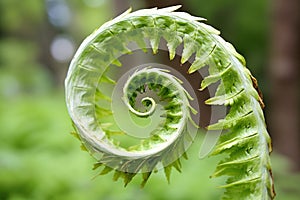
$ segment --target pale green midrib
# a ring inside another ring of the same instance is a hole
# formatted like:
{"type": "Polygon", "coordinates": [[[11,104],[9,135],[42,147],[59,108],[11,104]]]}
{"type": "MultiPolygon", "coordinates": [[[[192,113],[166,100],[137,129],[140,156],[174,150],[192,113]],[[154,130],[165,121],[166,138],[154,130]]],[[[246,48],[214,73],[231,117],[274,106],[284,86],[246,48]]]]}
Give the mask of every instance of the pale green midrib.
{"type": "MultiPolygon", "coordinates": [[[[262,150],[263,154],[257,155],[261,158],[260,161],[261,168],[260,172],[265,174],[262,174],[261,183],[261,187],[259,188],[264,188],[264,190],[261,194],[263,198],[267,192],[268,194],[268,189],[266,188],[268,184],[267,182],[268,174],[265,173],[266,168],[267,170],[268,163],[263,162],[268,160],[267,156],[269,155],[269,150],[265,150],[268,149],[268,142],[264,136],[264,134],[262,130],[258,131],[259,138],[260,142],[261,143],[257,145],[257,148],[262,150]]],[[[252,94],[249,88],[253,89],[252,88],[252,82],[250,85],[249,80],[250,82],[249,78],[247,79],[245,75],[245,71],[242,71],[243,67],[242,69],[238,67],[233,67],[238,71],[239,77],[240,78],[242,78],[242,82],[244,86],[245,92],[251,99],[250,99],[252,106],[250,107],[254,108],[253,110],[254,115],[255,113],[256,122],[259,123],[258,127],[265,127],[265,125],[266,124],[262,123],[262,120],[260,116],[257,112],[257,109],[262,109],[259,107],[257,108],[257,101],[258,101],[252,94]]],[[[222,38],[215,34],[211,34],[211,36],[205,29],[202,30],[205,31],[207,35],[212,37],[216,44],[220,44],[219,45],[227,55],[231,55],[229,57],[233,66],[237,66],[239,65],[245,67],[238,61],[237,63],[237,58],[232,56],[230,51],[228,52],[226,47],[223,46],[222,42],[225,42],[222,38]]]]}
{"type": "MultiPolygon", "coordinates": [[[[243,70],[237,67],[234,69],[237,69],[241,78],[243,79],[244,88],[246,89],[246,93],[250,96],[251,107],[254,108],[256,121],[260,125],[257,127],[264,127],[264,123],[263,123],[261,118],[259,114],[256,109],[257,109],[257,100],[252,94],[249,88],[248,89],[249,84],[252,88],[252,86],[249,82],[249,79],[246,78],[245,73],[243,70]]],[[[262,149],[264,153],[261,155],[263,156],[261,160],[261,172],[264,172],[266,169],[263,162],[264,160],[268,160],[269,159],[265,159],[269,153],[266,147],[267,141],[262,130],[260,130],[258,134],[259,134],[259,138],[261,145],[257,145],[259,146],[258,148],[262,149]]],[[[218,44],[222,47],[223,51],[225,51],[228,53],[226,54],[230,54],[230,52],[227,52],[227,49],[223,46],[221,42],[219,42],[215,35],[214,37],[217,43],[218,44]]],[[[131,18],[126,16],[124,17],[125,18],[120,18],[119,21],[126,20],[126,17],[129,18],[131,18]]],[[[235,59],[231,58],[233,57],[231,55],[230,58],[233,63],[236,62],[235,59]]],[[[177,18],[177,16],[173,16],[170,14],[169,16],[173,18],[177,18]]],[[[207,32],[207,35],[211,34],[211,32],[207,32]]],[[[267,185],[263,183],[263,181],[262,180],[262,185],[267,185]]],[[[163,15],[161,15],[157,14],[157,15],[161,16],[165,16],[163,15]]],[[[131,17],[135,17],[133,14],[131,17]]],[[[267,174],[263,174],[266,176],[267,176],[267,174]]],[[[204,29],[203,27],[202,32],[204,29]]]]}
{"type": "MultiPolygon", "coordinates": [[[[263,162],[268,160],[269,151],[267,150],[268,146],[268,143],[264,135],[264,131],[260,128],[257,132],[259,136],[260,144],[256,145],[256,147],[262,151],[258,151],[260,152],[264,152],[257,156],[261,157],[260,162],[261,167],[260,172],[262,173],[261,182],[261,187],[259,188],[264,188],[264,191],[262,191],[261,196],[263,200],[266,195],[264,194],[268,191],[266,187],[268,183],[266,182],[269,175],[265,173],[268,165],[268,163],[263,162]]],[[[260,105],[258,104],[258,100],[252,95],[250,90],[248,89],[252,87],[250,84],[251,87],[248,87],[249,84],[245,84],[247,83],[245,75],[245,73],[242,73],[241,69],[237,68],[238,72],[239,70],[240,77],[242,77],[244,81],[243,80],[245,90],[248,95],[249,95],[251,99],[251,103],[253,108],[253,112],[256,119],[256,123],[258,123],[258,127],[266,127],[265,126],[265,124],[261,121],[263,120],[258,113],[257,109],[261,109],[260,105]]]]}

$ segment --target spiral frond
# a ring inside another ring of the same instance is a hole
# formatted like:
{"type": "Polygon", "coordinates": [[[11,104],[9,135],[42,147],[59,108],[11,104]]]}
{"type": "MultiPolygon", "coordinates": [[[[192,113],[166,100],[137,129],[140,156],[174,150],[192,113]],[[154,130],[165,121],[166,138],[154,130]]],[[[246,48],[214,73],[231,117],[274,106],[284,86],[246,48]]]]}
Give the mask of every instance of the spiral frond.
{"type": "Polygon", "coordinates": [[[203,19],[183,12],[174,12],[179,6],[160,9],[156,8],[140,10],[132,13],[128,11],[116,18],[106,23],[84,40],[71,63],[65,83],[66,87],[66,102],[78,136],[86,148],[98,161],[94,168],[104,166],[101,175],[114,171],[114,180],[123,177],[126,186],[137,173],[142,173],[143,180],[142,185],[144,185],[152,172],[161,162],[169,181],[170,171],[173,167],[180,171],[181,166],[180,159],[187,147],[186,143],[193,140],[193,135],[189,130],[190,124],[194,124],[192,117],[194,109],[190,105],[190,95],[184,88],[178,79],[164,69],[149,66],[139,69],[127,74],[127,78],[121,85],[123,89],[115,91],[120,85],[120,79],[116,79],[110,72],[111,65],[122,67],[122,62],[119,60],[120,56],[132,53],[130,46],[132,42],[146,53],[148,41],[154,54],[158,53],[160,40],[166,40],[170,60],[174,59],[179,46],[183,46],[180,63],[191,62],[188,73],[193,73],[208,66],[209,75],[204,78],[199,89],[203,90],[213,84],[218,83],[217,89],[213,97],[206,100],[205,104],[229,106],[230,110],[224,119],[208,126],[208,130],[228,130],[219,140],[211,155],[225,153],[229,156],[219,163],[213,177],[222,176],[228,176],[225,193],[222,199],[274,199],[274,194],[269,154],[271,150],[271,141],[267,131],[261,104],[262,100],[257,91],[253,86],[253,77],[247,68],[244,58],[236,52],[233,46],[221,38],[218,31],[212,27],[203,23],[203,19]],[[129,129],[120,124],[116,107],[120,110],[125,110],[131,118],[153,119],[158,117],[160,120],[147,137],[132,145],[124,146],[119,138],[128,135],[133,135],[129,129]]]}

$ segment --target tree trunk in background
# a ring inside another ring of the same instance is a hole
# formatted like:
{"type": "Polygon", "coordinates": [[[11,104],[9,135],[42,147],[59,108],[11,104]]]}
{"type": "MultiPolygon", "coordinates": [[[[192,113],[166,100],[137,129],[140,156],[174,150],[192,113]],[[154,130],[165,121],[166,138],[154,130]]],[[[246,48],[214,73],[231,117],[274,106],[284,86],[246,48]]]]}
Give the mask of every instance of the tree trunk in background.
{"type": "Polygon", "coordinates": [[[270,71],[271,84],[270,113],[270,132],[273,137],[274,149],[289,157],[294,163],[294,169],[300,170],[300,132],[299,127],[300,122],[299,113],[300,113],[299,98],[300,91],[299,86],[299,71],[300,64],[299,60],[300,54],[300,30],[299,24],[300,14],[300,0],[275,0],[273,5],[272,28],[271,62],[270,71]]]}

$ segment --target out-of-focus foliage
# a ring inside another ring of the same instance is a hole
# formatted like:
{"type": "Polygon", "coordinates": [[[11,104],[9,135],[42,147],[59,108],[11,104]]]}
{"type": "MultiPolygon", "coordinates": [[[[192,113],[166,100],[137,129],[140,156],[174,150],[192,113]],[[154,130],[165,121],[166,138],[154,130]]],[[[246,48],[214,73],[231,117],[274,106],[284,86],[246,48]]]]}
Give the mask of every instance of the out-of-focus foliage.
{"type": "Polygon", "coordinates": [[[13,38],[8,38],[0,41],[0,95],[4,97],[13,97],[21,93],[45,93],[50,89],[52,84],[51,79],[44,69],[40,63],[36,62],[35,58],[37,53],[36,47],[32,42],[13,38]]]}
{"type": "Polygon", "coordinates": [[[15,32],[20,31],[21,33],[19,34],[25,34],[32,31],[30,29],[35,26],[38,26],[42,21],[44,17],[45,10],[43,6],[44,2],[43,1],[35,0],[20,1],[16,0],[1,0],[0,4],[1,12],[1,16],[0,20],[2,28],[6,31],[11,32],[15,32]]]}
{"type": "Polygon", "coordinates": [[[292,173],[290,172],[291,166],[291,162],[286,158],[274,152],[273,154],[272,161],[273,167],[276,186],[276,192],[277,194],[276,199],[281,200],[295,200],[299,199],[300,195],[299,183],[300,179],[300,174],[298,173],[292,173]]]}
{"type": "MultiPolygon", "coordinates": [[[[94,162],[85,152],[80,151],[80,144],[68,133],[72,131],[71,123],[66,111],[63,93],[60,87],[56,86],[53,78],[46,67],[48,63],[41,62],[40,58],[42,50],[49,51],[49,47],[41,43],[40,37],[52,40],[45,33],[63,33],[74,39],[76,47],[91,32],[113,16],[112,11],[111,0],[66,0],[72,12],[72,19],[69,25],[63,29],[49,26],[44,0],[0,0],[0,7],[0,151],[0,199],[19,200],[23,199],[38,200],[48,199],[93,200],[99,199],[114,200],[136,199],[147,200],[189,199],[194,200],[203,199],[218,200],[223,190],[214,188],[223,183],[223,179],[209,179],[219,158],[211,158],[198,161],[199,141],[195,141],[188,153],[190,159],[183,162],[183,173],[172,172],[171,185],[167,184],[163,172],[160,171],[151,178],[143,190],[138,187],[142,179],[136,178],[131,185],[124,189],[122,183],[111,181],[113,174],[92,179],[97,172],[92,171],[90,167],[94,162]]],[[[192,14],[199,15],[209,19],[209,23],[222,30],[222,35],[236,46],[238,50],[247,57],[248,63],[255,76],[260,76],[265,63],[267,30],[266,17],[268,8],[265,1],[258,0],[236,1],[230,0],[226,1],[216,0],[209,1],[197,0],[188,0],[192,14]]],[[[298,200],[300,195],[299,188],[299,176],[288,171],[288,161],[274,153],[272,162],[274,171],[275,186],[277,193],[277,199],[290,200],[298,200]]],[[[61,63],[58,68],[62,78],[69,63],[61,63]]],[[[258,77],[261,84],[264,78],[258,77]]]]}

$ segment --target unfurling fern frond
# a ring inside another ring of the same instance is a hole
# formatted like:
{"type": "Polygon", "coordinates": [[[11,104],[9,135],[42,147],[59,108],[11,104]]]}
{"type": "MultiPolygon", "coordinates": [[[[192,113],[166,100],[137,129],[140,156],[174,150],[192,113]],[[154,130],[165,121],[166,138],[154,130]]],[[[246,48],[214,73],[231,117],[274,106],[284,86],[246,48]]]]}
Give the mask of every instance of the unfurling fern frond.
{"type": "Polygon", "coordinates": [[[201,82],[200,91],[217,83],[217,89],[214,96],[206,100],[207,105],[222,105],[230,108],[225,118],[208,126],[208,130],[227,130],[220,138],[212,153],[214,155],[225,153],[229,155],[219,163],[213,177],[225,175],[229,177],[226,185],[222,186],[226,189],[223,199],[274,199],[274,193],[269,154],[271,150],[271,141],[267,132],[262,107],[263,103],[256,89],[257,83],[245,65],[245,59],[236,52],[233,46],[222,39],[219,35],[219,31],[201,22],[202,18],[192,16],[183,12],[175,12],[180,6],[168,7],[170,8],[140,10],[132,13],[128,11],[103,25],[86,39],[79,48],[71,63],[65,83],[66,89],[66,100],[69,112],[76,130],[76,136],[81,140],[83,147],[97,159],[96,168],[104,166],[100,174],[105,174],[114,170],[114,179],[124,178],[125,185],[138,173],[142,173],[144,186],[152,171],[163,166],[168,180],[172,166],[179,170],[181,169],[180,157],[185,156],[185,151],[194,138],[198,121],[194,117],[197,112],[191,105],[192,98],[190,92],[183,87],[181,77],[174,76],[167,67],[155,66],[147,64],[142,67],[133,67],[127,72],[122,71],[122,65],[121,56],[133,53],[137,49],[142,49],[145,53],[151,47],[154,54],[158,52],[161,39],[165,40],[169,53],[170,60],[174,59],[179,46],[183,43],[183,49],[181,53],[181,63],[192,62],[187,73],[193,73],[207,66],[209,73],[201,82]],[[145,125],[136,125],[148,121],[145,125]]]}

